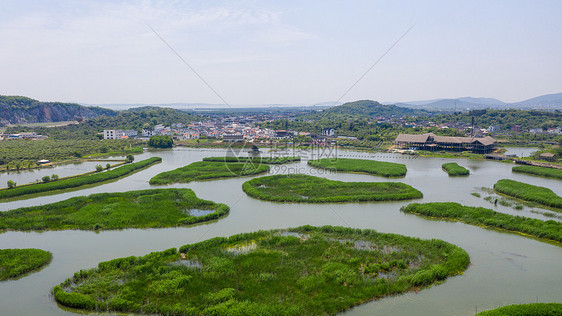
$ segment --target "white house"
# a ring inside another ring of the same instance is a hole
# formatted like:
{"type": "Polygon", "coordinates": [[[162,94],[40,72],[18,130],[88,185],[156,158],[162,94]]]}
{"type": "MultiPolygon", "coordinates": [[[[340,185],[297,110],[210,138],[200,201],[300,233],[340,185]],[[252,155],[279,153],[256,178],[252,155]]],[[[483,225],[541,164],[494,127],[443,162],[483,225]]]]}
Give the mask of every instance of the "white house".
{"type": "Polygon", "coordinates": [[[323,136],[334,136],[335,134],[335,130],[332,128],[323,128],[322,133],[323,136]]]}
{"type": "Polygon", "coordinates": [[[142,136],[145,137],[150,137],[155,135],[155,132],[153,130],[147,129],[143,129],[142,132],[142,136]]]}
{"type": "Polygon", "coordinates": [[[542,128],[532,128],[528,131],[532,134],[538,134],[543,133],[543,132],[542,128]]]}
{"type": "Polygon", "coordinates": [[[103,131],[104,139],[117,139],[119,138],[123,135],[123,131],[121,130],[105,130],[103,131]]]}

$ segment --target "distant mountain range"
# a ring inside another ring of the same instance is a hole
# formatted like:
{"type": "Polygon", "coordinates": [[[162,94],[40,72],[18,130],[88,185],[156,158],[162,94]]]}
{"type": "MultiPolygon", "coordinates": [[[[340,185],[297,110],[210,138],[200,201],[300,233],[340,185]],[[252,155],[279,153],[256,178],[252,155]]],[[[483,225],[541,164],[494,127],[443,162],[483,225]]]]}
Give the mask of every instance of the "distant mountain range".
{"type": "Polygon", "coordinates": [[[550,110],[555,109],[562,109],[562,93],[558,93],[556,94],[552,94],[544,95],[518,102],[510,103],[506,103],[500,100],[492,98],[482,98],[466,97],[451,99],[439,99],[420,101],[414,101],[394,103],[386,102],[384,104],[394,104],[401,107],[406,107],[416,109],[423,109],[431,111],[458,111],[489,108],[496,109],[546,109],[550,110]]]}
{"type": "Polygon", "coordinates": [[[103,115],[110,116],[116,116],[118,112],[108,109],[97,107],[87,107],[73,103],[49,102],[43,102],[26,97],[18,96],[6,96],[0,95],[0,125],[19,124],[43,122],[57,122],[93,118],[103,115]]]}

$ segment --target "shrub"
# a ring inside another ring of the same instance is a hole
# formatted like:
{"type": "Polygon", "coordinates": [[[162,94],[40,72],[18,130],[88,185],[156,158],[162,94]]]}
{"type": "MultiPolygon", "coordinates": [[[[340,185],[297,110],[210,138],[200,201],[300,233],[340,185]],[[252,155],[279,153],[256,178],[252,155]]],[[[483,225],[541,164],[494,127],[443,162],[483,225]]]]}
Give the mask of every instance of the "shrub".
{"type": "Polygon", "coordinates": [[[0,230],[52,230],[75,229],[91,230],[135,228],[168,227],[191,224],[218,219],[228,214],[229,210],[228,206],[197,198],[193,191],[188,189],[154,189],[150,190],[133,191],[116,193],[104,193],[72,198],[51,204],[21,208],[0,213],[0,230]],[[200,216],[193,216],[185,210],[202,209],[212,211],[207,214],[200,216]]]}
{"type": "Polygon", "coordinates": [[[547,188],[524,183],[507,179],[501,179],[494,185],[494,189],[498,192],[527,201],[535,202],[544,205],[556,208],[562,208],[562,197],[558,196],[551,190],[547,188]]]}
{"type": "Polygon", "coordinates": [[[52,257],[51,253],[43,250],[30,248],[28,249],[0,249],[0,281],[12,278],[16,278],[29,272],[36,270],[50,262],[52,257]]]}
{"type": "Polygon", "coordinates": [[[300,161],[302,159],[299,157],[207,157],[202,159],[203,161],[218,162],[231,162],[261,164],[283,164],[287,163],[300,161]]]}
{"type": "Polygon", "coordinates": [[[9,189],[0,190],[0,199],[2,199],[30,194],[79,187],[85,185],[97,183],[119,178],[127,175],[135,171],[146,167],[150,165],[161,161],[161,157],[153,157],[142,161],[122,166],[118,168],[102,173],[87,175],[83,175],[61,179],[55,182],[31,184],[30,185],[20,186],[7,190],[9,189]]]}
{"type": "Polygon", "coordinates": [[[351,172],[364,173],[383,176],[386,177],[405,177],[407,170],[405,165],[396,163],[362,159],[334,158],[323,158],[325,159],[311,160],[308,161],[308,165],[318,168],[347,172],[351,172]]]}
{"type": "Polygon", "coordinates": [[[480,316],[497,316],[520,315],[538,315],[536,316],[545,315],[562,315],[562,304],[558,303],[530,303],[532,304],[511,305],[500,307],[492,310],[486,311],[481,312],[476,315],[480,316]]]}
{"type": "Polygon", "coordinates": [[[49,176],[47,175],[42,177],[42,181],[45,183],[49,182],[51,180],[49,176]]]}
{"type": "Polygon", "coordinates": [[[527,165],[523,166],[516,166],[512,168],[512,172],[521,173],[539,176],[551,178],[562,179],[562,169],[546,168],[547,167],[530,166],[527,165]]]}
{"type": "Polygon", "coordinates": [[[461,273],[469,264],[468,254],[457,246],[438,240],[423,240],[392,234],[382,234],[374,231],[330,226],[318,227],[307,226],[283,230],[263,231],[235,235],[228,238],[220,237],[180,247],[185,260],[173,249],[152,253],[142,257],[127,257],[99,263],[98,268],[79,272],[53,289],[58,303],[86,309],[94,307],[100,312],[117,310],[128,313],[154,313],[177,315],[314,315],[335,314],[367,301],[408,291],[417,286],[428,286],[447,277],[461,273]],[[378,265],[391,277],[363,273],[363,266],[378,265]],[[380,251],[358,248],[355,244],[366,244],[378,249],[395,246],[396,251],[384,254],[380,251]],[[255,246],[249,250],[231,251],[249,243],[255,246]],[[415,266],[407,266],[404,261],[416,262],[415,266]],[[291,241],[287,243],[279,242],[286,239],[291,241]]]}
{"type": "Polygon", "coordinates": [[[408,185],[397,182],[347,182],[335,181],[317,177],[299,174],[292,175],[278,175],[256,178],[248,181],[243,184],[243,190],[250,196],[259,199],[271,201],[282,202],[325,203],[338,202],[378,201],[401,200],[419,198],[423,196],[421,192],[408,185]]]}
{"type": "Polygon", "coordinates": [[[176,183],[185,183],[193,181],[233,177],[245,176],[269,172],[269,166],[265,165],[248,163],[213,162],[211,161],[202,161],[200,162],[195,162],[187,166],[170,171],[158,174],[149,180],[149,184],[154,185],[158,185],[176,183]]]}
{"type": "Polygon", "coordinates": [[[421,203],[414,203],[408,205],[408,206],[401,208],[402,212],[444,219],[457,220],[469,224],[517,232],[543,239],[552,240],[562,242],[562,223],[550,220],[546,221],[519,216],[515,216],[493,211],[494,210],[478,207],[462,206],[461,204],[450,202],[421,203]]]}
{"type": "Polygon", "coordinates": [[[173,147],[173,140],[171,136],[167,135],[156,135],[150,137],[148,144],[150,147],[159,148],[169,148],[173,147]]]}
{"type": "Polygon", "coordinates": [[[12,180],[8,180],[7,183],[7,187],[10,189],[16,187],[17,183],[12,180]]]}
{"type": "Polygon", "coordinates": [[[447,172],[449,176],[462,176],[469,175],[469,170],[461,166],[456,163],[446,163],[442,165],[442,169],[446,172],[447,172]]]}

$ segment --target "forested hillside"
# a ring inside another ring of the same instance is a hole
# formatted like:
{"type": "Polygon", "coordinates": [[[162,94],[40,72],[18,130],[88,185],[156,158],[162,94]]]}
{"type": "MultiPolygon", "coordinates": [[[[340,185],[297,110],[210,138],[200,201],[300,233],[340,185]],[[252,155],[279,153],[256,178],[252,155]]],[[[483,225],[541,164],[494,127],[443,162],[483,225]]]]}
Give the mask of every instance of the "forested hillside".
{"type": "Polygon", "coordinates": [[[316,112],[309,114],[302,115],[301,118],[306,119],[326,119],[330,120],[339,119],[358,118],[362,117],[366,118],[398,116],[427,114],[427,111],[416,110],[400,107],[393,105],[385,105],[375,101],[369,100],[360,100],[358,101],[350,102],[321,111],[316,112]]]}
{"type": "Polygon", "coordinates": [[[467,112],[457,112],[449,114],[442,114],[431,117],[418,117],[418,121],[426,119],[430,120],[436,123],[446,123],[463,122],[470,123],[473,116],[475,120],[475,125],[482,128],[486,128],[493,124],[499,126],[504,130],[508,130],[516,125],[520,125],[521,131],[526,132],[531,128],[541,128],[545,130],[552,127],[562,126],[562,112],[557,110],[553,111],[535,110],[516,110],[512,109],[502,110],[485,110],[475,110],[467,112]]]}
{"type": "Polygon", "coordinates": [[[18,96],[4,96],[0,95],[0,125],[17,124],[44,122],[56,122],[94,118],[102,115],[113,116],[117,115],[117,112],[112,110],[98,107],[87,107],[77,104],[72,103],[50,102],[41,102],[37,100],[26,97],[18,96]]]}
{"type": "Polygon", "coordinates": [[[177,122],[185,124],[195,120],[204,120],[204,118],[174,109],[164,108],[149,108],[144,111],[130,110],[119,112],[114,116],[101,116],[97,118],[86,120],[79,124],[53,128],[41,127],[11,127],[7,129],[6,133],[15,133],[25,131],[33,131],[39,134],[46,135],[55,139],[98,139],[104,129],[132,129],[140,131],[143,128],[151,128],[155,125],[160,124],[167,126],[177,122]]]}

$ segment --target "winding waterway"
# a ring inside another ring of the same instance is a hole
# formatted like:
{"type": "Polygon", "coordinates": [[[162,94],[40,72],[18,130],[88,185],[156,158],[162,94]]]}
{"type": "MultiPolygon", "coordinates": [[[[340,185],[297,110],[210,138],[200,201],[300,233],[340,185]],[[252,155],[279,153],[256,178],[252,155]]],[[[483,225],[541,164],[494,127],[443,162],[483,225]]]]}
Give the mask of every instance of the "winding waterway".
{"type": "MultiPolygon", "coordinates": [[[[438,238],[458,245],[466,250],[471,258],[471,264],[464,274],[449,279],[444,283],[424,290],[391,297],[357,306],[345,313],[355,315],[472,315],[476,312],[507,304],[539,302],[562,302],[562,272],[562,247],[513,234],[488,230],[460,223],[429,220],[418,216],[401,213],[399,208],[411,202],[355,203],[321,205],[271,203],[250,198],[243,193],[241,186],[249,177],[164,186],[193,189],[198,197],[229,205],[232,209],[227,217],[218,221],[184,228],[154,229],[133,229],[100,232],[82,231],[10,232],[0,234],[0,248],[39,248],[53,252],[53,261],[41,271],[18,280],[0,282],[0,315],[77,315],[57,306],[49,291],[77,271],[94,267],[101,261],[133,255],[141,255],[211,238],[264,229],[283,228],[305,225],[335,225],[374,229],[381,232],[394,233],[423,238],[438,238]]],[[[405,178],[389,180],[381,177],[358,174],[332,173],[308,167],[305,162],[272,167],[271,173],[297,172],[344,181],[399,181],[409,184],[423,192],[424,198],[415,202],[452,201],[468,205],[492,208],[500,212],[537,218],[561,220],[544,216],[541,209],[526,207],[522,210],[491,204],[482,198],[488,194],[481,191],[481,187],[491,188],[498,179],[507,178],[547,187],[562,196],[561,181],[511,173],[511,164],[489,161],[454,159],[426,158],[386,154],[370,154],[341,150],[337,155],[347,158],[367,158],[407,164],[408,172],[405,178]],[[455,161],[471,170],[470,177],[449,177],[441,169],[442,163],[455,161]],[[482,197],[472,196],[471,192],[482,192],[482,197]]],[[[0,211],[26,206],[45,204],[77,196],[103,192],[117,192],[152,188],[147,182],[153,175],[187,165],[204,157],[224,155],[225,150],[176,148],[172,150],[145,153],[134,157],[136,161],[155,156],[163,157],[163,162],[119,180],[86,189],[8,202],[0,203],[0,211]]],[[[10,174],[9,179],[22,183],[55,173],[62,175],[76,174],[91,170],[95,164],[64,166],[32,173],[10,174]]]]}

